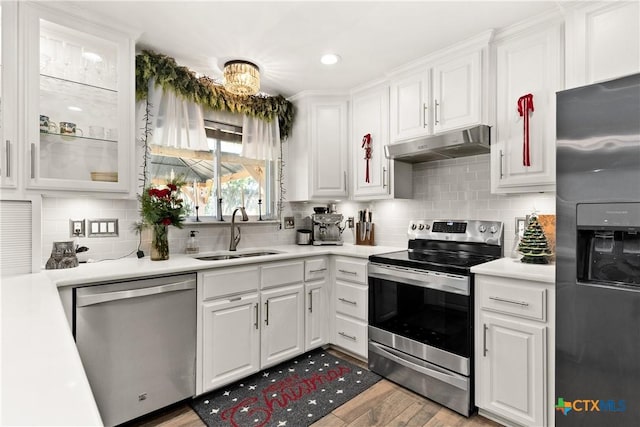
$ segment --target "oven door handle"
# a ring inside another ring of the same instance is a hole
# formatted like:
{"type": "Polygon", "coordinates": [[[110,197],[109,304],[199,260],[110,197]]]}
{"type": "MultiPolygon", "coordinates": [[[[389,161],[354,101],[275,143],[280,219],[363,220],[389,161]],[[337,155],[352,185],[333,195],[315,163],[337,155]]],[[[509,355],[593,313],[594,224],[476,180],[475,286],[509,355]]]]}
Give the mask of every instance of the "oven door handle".
{"type": "MultiPolygon", "coordinates": [[[[378,271],[372,272],[370,268],[368,277],[385,280],[393,282],[417,286],[425,288],[464,295],[468,296],[470,293],[468,289],[468,282],[462,283],[461,282],[460,287],[453,286],[443,283],[438,283],[431,281],[427,278],[422,278],[418,280],[408,277],[403,277],[401,273],[396,275],[392,274],[388,274],[378,271]]],[[[464,281],[464,279],[454,279],[457,280],[464,281]]]]}
{"type": "Polygon", "coordinates": [[[392,361],[415,371],[419,372],[463,390],[468,390],[469,386],[468,378],[456,374],[443,369],[423,360],[418,359],[398,351],[370,341],[370,346],[369,350],[374,352],[392,361]]]}

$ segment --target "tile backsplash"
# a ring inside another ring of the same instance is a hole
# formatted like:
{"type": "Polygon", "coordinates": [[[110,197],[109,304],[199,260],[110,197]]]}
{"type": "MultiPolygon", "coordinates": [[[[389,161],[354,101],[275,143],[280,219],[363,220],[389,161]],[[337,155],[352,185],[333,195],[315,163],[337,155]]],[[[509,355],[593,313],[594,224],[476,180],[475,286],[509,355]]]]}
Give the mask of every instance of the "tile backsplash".
{"type": "MultiPolygon", "coordinates": [[[[524,217],[534,211],[543,214],[555,214],[555,193],[538,193],[511,195],[495,195],[490,193],[490,158],[487,154],[463,158],[416,164],[413,170],[413,199],[401,199],[366,202],[344,202],[337,204],[338,211],[346,218],[350,216],[357,217],[357,210],[368,208],[372,210],[375,229],[376,245],[407,247],[406,230],[409,220],[414,218],[437,219],[478,219],[503,221],[505,229],[505,256],[511,256],[515,242],[515,217],[524,217]]],[[[43,266],[48,258],[54,241],[69,240],[69,219],[117,218],[119,222],[119,237],[79,238],[77,243],[90,249],[86,252],[78,255],[80,260],[92,259],[97,260],[131,256],[135,256],[140,238],[132,229],[133,225],[139,218],[137,200],[109,200],[85,198],[44,198],[42,205],[43,213],[42,260],[43,266]]],[[[190,230],[199,230],[198,237],[201,252],[227,249],[229,244],[229,218],[224,225],[185,224],[183,229],[170,228],[170,253],[183,253],[190,230]]],[[[242,238],[238,249],[295,243],[295,229],[280,229],[278,224],[241,223],[242,238]]],[[[296,228],[309,228],[312,208],[323,203],[287,203],[284,215],[294,216],[296,228]]],[[[346,243],[355,243],[355,229],[346,229],[343,236],[346,243]]],[[[149,232],[142,234],[142,249],[148,255],[150,239],[149,232]]]]}

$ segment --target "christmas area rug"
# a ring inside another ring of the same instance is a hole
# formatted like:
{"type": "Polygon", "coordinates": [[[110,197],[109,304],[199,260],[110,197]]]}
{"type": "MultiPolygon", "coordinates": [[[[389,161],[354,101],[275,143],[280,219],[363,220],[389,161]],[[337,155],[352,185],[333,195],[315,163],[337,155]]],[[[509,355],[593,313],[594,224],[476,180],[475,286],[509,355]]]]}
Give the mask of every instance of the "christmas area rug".
{"type": "Polygon", "coordinates": [[[328,353],[321,348],[304,354],[294,359],[260,372],[242,380],[194,399],[191,405],[205,423],[210,427],[216,426],[233,427],[295,427],[308,426],[379,381],[381,377],[369,371],[328,353]]]}

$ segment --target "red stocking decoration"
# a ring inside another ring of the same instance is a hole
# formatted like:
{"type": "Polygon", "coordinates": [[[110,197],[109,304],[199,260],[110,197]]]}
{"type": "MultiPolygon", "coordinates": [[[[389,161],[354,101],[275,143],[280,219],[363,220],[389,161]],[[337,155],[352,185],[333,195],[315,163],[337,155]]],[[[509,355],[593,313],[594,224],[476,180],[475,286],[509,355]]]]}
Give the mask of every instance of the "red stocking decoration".
{"type": "Polygon", "coordinates": [[[530,159],[529,136],[529,122],[530,112],[534,112],[533,98],[533,94],[526,94],[518,99],[518,112],[521,117],[523,117],[524,128],[523,153],[523,166],[531,166],[530,159]]]}
{"type": "Polygon", "coordinates": [[[370,134],[366,134],[363,138],[362,143],[362,147],[365,151],[365,155],[364,159],[366,160],[365,183],[370,183],[369,162],[371,158],[371,136],[370,134]]]}

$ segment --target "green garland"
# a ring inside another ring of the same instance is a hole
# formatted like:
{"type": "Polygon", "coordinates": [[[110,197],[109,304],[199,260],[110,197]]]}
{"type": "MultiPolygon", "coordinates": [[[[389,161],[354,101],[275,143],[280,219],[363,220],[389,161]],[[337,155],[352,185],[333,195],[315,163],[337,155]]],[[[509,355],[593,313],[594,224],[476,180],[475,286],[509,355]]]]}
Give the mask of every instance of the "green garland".
{"type": "Polygon", "coordinates": [[[278,117],[281,140],[285,141],[290,134],[294,118],[294,106],[282,96],[237,96],[229,93],[221,86],[208,77],[197,78],[194,72],[183,66],[179,66],[173,58],[144,49],[136,58],[136,101],[147,99],[149,81],[154,77],[156,84],[166,90],[171,89],[176,93],[199,104],[214,110],[245,114],[268,121],[278,117]]]}

